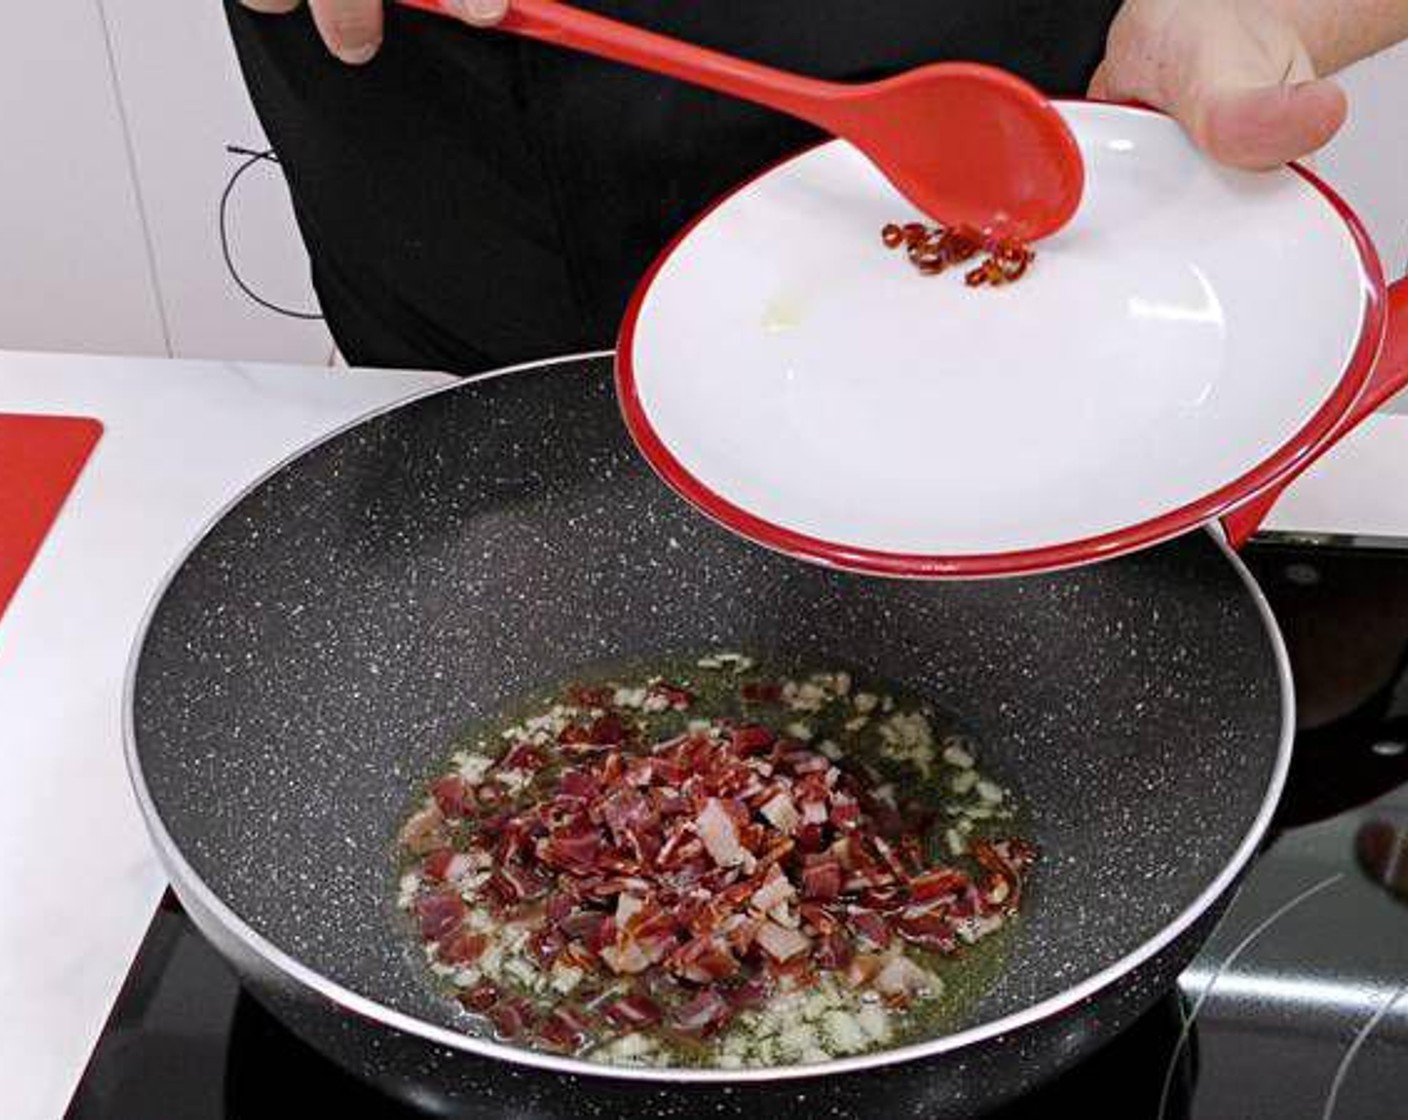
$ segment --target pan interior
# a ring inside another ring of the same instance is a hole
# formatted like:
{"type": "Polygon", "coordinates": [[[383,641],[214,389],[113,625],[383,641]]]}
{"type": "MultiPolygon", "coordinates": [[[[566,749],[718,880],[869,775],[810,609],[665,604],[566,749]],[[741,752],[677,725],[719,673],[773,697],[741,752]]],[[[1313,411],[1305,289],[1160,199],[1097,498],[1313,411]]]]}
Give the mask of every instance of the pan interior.
{"type": "Polygon", "coordinates": [[[175,575],[155,611],[136,666],[132,719],[137,766],[163,831],[198,879],[254,932],[338,984],[396,1010],[444,1026],[457,1018],[425,985],[394,915],[391,842],[413,786],[441,764],[457,731],[525,697],[606,665],[675,658],[726,647],[893,680],[956,712],[983,741],[985,766],[1017,789],[1043,854],[1008,968],[974,1013],[980,1023],[1054,996],[1132,952],[1197,902],[1238,849],[1269,794],[1280,746],[1282,689],[1272,638],[1240,574],[1203,533],[1134,557],[1057,575],[975,584],[936,584],[859,578],[796,562],[747,544],[692,513],[638,461],[618,418],[605,361],[581,361],[472,382],[367,421],[308,452],[249,493],[206,536],[175,575]]]}

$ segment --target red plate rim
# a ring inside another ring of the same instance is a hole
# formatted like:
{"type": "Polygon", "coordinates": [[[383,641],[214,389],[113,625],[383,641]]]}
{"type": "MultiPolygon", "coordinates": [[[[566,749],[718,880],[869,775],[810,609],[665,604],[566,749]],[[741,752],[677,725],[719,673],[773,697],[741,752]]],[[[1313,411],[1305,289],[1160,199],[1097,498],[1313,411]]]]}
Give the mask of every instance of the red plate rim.
{"type": "MultiPolygon", "coordinates": [[[[1219,518],[1292,475],[1326,446],[1370,379],[1387,328],[1386,289],[1380,259],[1358,215],[1340,195],[1314,173],[1299,164],[1288,165],[1323,196],[1347,226],[1360,258],[1366,298],[1359,339],[1339,382],[1310,420],[1276,451],[1237,479],[1183,506],[1119,530],[1058,544],[1004,552],[947,555],[917,554],[868,549],[806,535],[757,516],[724,498],[688,471],[668,449],[647,416],[639,396],[634,369],[634,338],[641,310],[659,272],[694,231],[716,209],[770,173],[812,151],[819,145],[813,145],[775,162],[718,198],[677,233],[658,255],[632,293],[617,340],[615,375],[619,404],[631,438],[659,477],[689,503],[728,529],[766,547],[799,559],[849,571],[905,578],[975,578],[1054,571],[1124,554],[1174,537],[1219,518]]],[[[1058,103],[1098,104],[1125,112],[1165,115],[1149,107],[1057,98],[1058,103]]]]}

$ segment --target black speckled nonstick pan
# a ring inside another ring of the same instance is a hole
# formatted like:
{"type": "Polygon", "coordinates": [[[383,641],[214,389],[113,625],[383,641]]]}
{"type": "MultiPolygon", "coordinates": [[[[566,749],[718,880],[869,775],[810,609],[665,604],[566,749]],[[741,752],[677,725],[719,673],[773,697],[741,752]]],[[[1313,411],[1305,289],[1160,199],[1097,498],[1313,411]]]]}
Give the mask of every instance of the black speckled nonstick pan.
{"type": "Polygon", "coordinates": [[[536,365],[478,379],[358,423],[281,467],[238,501],[190,552],[153,609],[129,676],[128,751],[138,797],[181,902],[262,1001],[314,1046],[383,1087],[445,1115],[563,1117],[774,1115],[924,1117],[974,1115],[1031,1087],[1109,1038],[1166,991],[1215,921],[1266,827],[1287,768],[1293,719],[1287,659],[1266,604],[1238,559],[1205,532],[1108,564],[1021,580],[932,584],[856,577],[797,562],[748,544],[692,513],[638,458],[619,419],[607,357],[536,365]],[[813,1066],[735,1072],[649,1069],[618,1071],[465,1035],[416,967],[395,914],[392,841],[414,785],[431,774],[464,724],[603,665],[674,658],[725,647],[861,671],[919,691],[958,713],[983,742],[985,766],[1015,786],[1042,854],[1007,969],[959,1032],[901,1049],[813,1066]]]}

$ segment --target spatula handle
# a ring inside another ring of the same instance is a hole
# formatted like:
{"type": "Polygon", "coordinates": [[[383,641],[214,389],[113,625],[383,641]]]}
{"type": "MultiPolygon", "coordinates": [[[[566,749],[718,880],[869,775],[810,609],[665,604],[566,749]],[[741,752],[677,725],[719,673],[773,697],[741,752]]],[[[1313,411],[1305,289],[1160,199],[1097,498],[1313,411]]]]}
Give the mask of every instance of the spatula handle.
{"type": "MultiPolygon", "coordinates": [[[[567,47],[678,79],[772,108],[829,129],[831,114],[827,107],[845,94],[846,87],[772,68],[625,24],[552,0],[512,0],[508,14],[494,29],[510,32],[562,47],[567,47]]],[[[458,19],[449,0],[400,0],[402,5],[458,19]]]]}

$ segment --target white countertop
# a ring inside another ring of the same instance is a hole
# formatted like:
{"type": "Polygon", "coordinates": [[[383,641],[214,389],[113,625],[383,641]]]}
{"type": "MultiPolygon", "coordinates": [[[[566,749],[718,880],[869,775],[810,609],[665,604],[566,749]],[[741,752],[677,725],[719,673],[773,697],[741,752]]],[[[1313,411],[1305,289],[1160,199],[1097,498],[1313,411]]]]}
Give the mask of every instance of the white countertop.
{"type": "MultiPolygon", "coordinates": [[[[442,374],[0,353],[0,411],[93,415],[107,430],[6,614],[0,618],[0,750],[6,776],[0,790],[0,1113],[6,1120],[51,1120],[63,1113],[165,885],[128,787],[122,756],[120,690],[134,634],[160,580],[199,532],[244,486],[304,445],[347,421],[451,380],[442,374]]],[[[1353,434],[1284,498],[1267,527],[1286,532],[1408,537],[1408,415],[1381,415],[1353,434]]]]}
{"type": "Polygon", "coordinates": [[[107,429],[0,624],[0,751],[6,779],[0,786],[0,1065],[0,1117],[11,1120],[52,1120],[62,1114],[165,885],[127,784],[121,747],[121,688],[133,636],[159,582],[201,528],[246,484],[311,440],[357,416],[449,380],[443,374],[330,371],[326,369],[0,353],[0,411],[82,414],[102,419],[107,429]]]}

